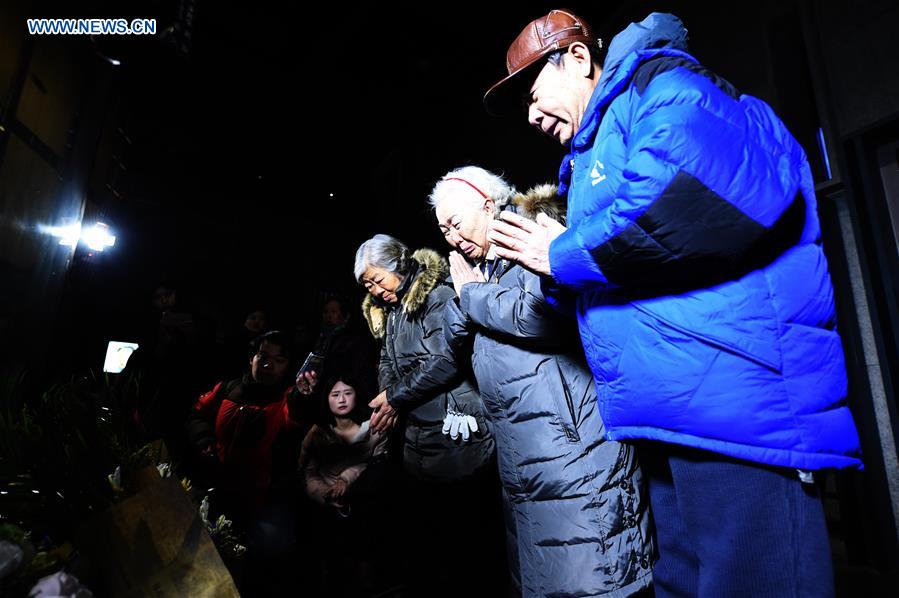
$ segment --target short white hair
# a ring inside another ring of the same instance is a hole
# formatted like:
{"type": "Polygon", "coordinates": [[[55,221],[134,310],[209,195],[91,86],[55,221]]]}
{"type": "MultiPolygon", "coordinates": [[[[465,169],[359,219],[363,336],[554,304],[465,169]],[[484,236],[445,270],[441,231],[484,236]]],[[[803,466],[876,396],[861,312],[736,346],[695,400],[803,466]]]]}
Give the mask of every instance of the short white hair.
{"type": "MultiPolygon", "coordinates": [[[[444,200],[457,192],[463,187],[478,191],[493,201],[496,207],[494,216],[498,217],[500,213],[516,194],[515,188],[500,176],[478,166],[467,166],[451,170],[436,183],[429,196],[429,203],[434,210],[444,200]]],[[[465,195],[473,203],[477,203],[480,207],[480,200],[470,193],[465,195]]]]}
{"type": "Polygon", "coordinates": [[[409,271],[410,252],[407,246],[394,237],[384,234],[377,234],[361,244],[356,253],[354,271],[357,282],[361,283],[364,274],[371,267],[380,268],[395,274],[403,280],[409,271]]]}

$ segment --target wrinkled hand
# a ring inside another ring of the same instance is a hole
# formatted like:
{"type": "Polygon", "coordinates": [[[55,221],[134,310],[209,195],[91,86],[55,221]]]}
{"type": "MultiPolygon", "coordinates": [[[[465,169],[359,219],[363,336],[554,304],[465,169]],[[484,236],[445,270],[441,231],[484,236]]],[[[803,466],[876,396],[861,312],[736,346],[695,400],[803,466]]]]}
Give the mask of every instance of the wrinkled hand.
{"type": "Polygon", "coordinates": [[[488,228],[487,239],[496,246],[496,253],[500,257],[514,261],[531,271],[541,275],[549,276],[551,272],[549,261],[549,247],[553,240],[567,230],[565,226],[542,213],[533,221],[505,210],[501,215],[501,220],[492,220],[488,228]]]}
{"type": "Polygon", "coordinates": [[[461,296],[461,289],[465,284],[473,282],[486,282],[482,272],[476,266],[472,267],[466,259],[462,255],[455,251],[449,253],[450,271],[453,283],[457,296],[461,296]]]}
{"type": "Polygon", "coordinates": [[[384,433],[391,429],[395,423],[397,418],[397,413],[387,400],[387,395],[386,390],[377,395],[368,405],[373,411],[370,421],[370,431],[378,433],[384,433]]]}
{"type": "Polygon", "coordinates": [[[296,387],[301,394],[308,395],[312,393],[318,381],[318,374],[314,371],[300,373],[296,380],[296,387]]]}
{"type": "Polygon", "coordinates": [[[341,499],[345,496],[348,488],[348,483],[340,477],[329,489],[326,494],[326,499],[331,502],[337,505],[342,505],[341,499]]]}
{"type": "Polygon", "coordinates": [[[463,442],[468,442],[472,433],[476,433],[478,430],[477,420],[472,416],[456,411],[452,409],[448,409],[444,422],[442,432],[453,440],[457,439],[461,436],[463,442]]]}

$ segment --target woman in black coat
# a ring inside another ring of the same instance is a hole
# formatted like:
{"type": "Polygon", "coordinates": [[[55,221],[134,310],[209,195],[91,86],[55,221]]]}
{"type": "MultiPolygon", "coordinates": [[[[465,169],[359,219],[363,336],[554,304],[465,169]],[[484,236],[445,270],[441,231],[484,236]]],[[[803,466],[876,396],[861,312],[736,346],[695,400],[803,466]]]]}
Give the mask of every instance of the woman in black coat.
{"type": "Polygon", "coordinates": [[[497,566],[496,553],[502,554],[502,521],[495,457],[495,443],[484,416],[482,405],[466,360],[459,363],[444,334],[444,307],[456,294],[446,281],[449,269],[445,259],[432,250],[422,249],[412,253],[399,241],[387,235],[377,235],[361,245],[356,255],[355,276],[368,292],[362,309],[373,335],[382,341],[379,368],[379,394],[368,404],[373,410],[371,429],[380,433],[395,427],[403,430],[403,468],[407,476],[399,511],[407,532],[404,554],[409,559],[412,595],[451,595],[461,575],[485,585],[486,595],[500,595],[505,567],[497,566]]]}
{"type": "Polygon", "coordinates": [[[405,418],[404,470],[417,478],[433,481],[454,481],[470,476],[489,462],[494,452],[494,441],[486,426],[479,396],[464,366],[460,369],[443,333],[445,303],[456,295],[445,281],[449,271],[447,261],[434,251],[422,248],[413,254],[399,241],[386,235],[377,235],[362,245],[356,255],[356,278],[369,292],[362,309],[374,337],[382,341],[378,376],[380,392],[370,405],[373,409],[372,430],[382,432],[392,427],[400,414],[405,418]],[[466,431],[466,440],[453,439],[442,431],[448,411],[466,414],[473,419],[466,431]]]}

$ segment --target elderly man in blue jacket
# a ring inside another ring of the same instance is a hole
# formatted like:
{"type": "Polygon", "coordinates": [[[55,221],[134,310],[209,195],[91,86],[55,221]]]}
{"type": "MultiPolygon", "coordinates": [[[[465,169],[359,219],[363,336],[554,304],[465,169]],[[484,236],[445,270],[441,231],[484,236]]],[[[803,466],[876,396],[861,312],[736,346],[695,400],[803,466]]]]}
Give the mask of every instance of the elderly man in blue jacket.
{"type": "Polygon", "coordinates": [[[511,259],[544,276],[543,292],[560,307],[569,306],[576,314],[597,387],[600,408],[609,439],[638,443],[661,548],[653,574],[658,596],[825,596],[834,594],[828,540],[814,473],[826,468],[861,467],[857,432],[846,404],[847,384],[830,278],[821,243],[812,178],[804,152],[767,104],[737,90],[686,52],[686,30],[676,16],[654,13],[615,36],[603,61],[601,44],[581,17],[557,9],[528,24],[506,53],[508,76],[489,89],[484,101],[493,113],[517,96],[526,104],[529,122],[569,149],[560,169],[560,191],[568,195],[568,229],[545,217],[535,223],[509,214],[491,228],[490,238],[503,258],[511,259]]]}

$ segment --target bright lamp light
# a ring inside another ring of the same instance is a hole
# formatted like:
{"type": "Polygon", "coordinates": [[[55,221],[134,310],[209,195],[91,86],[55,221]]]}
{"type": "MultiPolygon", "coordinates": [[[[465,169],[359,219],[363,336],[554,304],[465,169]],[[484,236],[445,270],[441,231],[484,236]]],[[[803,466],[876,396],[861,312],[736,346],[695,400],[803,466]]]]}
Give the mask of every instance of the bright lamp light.
{"type": "Polygon", "coordinates": [[[89,248],[95,251],[101,251],[114,245],[116,238],[110,234],[108,225],[101,223],[97,223],[92,227],[82,232],[81,239],[89,248]]]}

